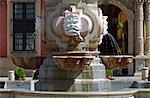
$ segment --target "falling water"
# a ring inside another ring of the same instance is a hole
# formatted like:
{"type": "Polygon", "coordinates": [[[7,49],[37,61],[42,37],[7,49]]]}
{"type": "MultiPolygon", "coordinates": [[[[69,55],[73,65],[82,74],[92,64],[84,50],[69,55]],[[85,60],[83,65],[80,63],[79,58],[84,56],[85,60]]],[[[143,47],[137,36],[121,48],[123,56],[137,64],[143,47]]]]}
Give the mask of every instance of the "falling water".
{"type": "Polygon", "coordinates": [[[103,22],[104,30],[102,34],[102,43],[98,46],[98,50],[100,51],[102,55],[117,55],[121,54],[121,49],[120,49],[118,44],[113,36],[109,33],[108,32],[107,28],[108,30],[108,24],[107,19],[108,17],[107,16],[103,16],[103,20],[105,20],[103,22]]]}
{"type": "Polygon", "coordinates": [[[105,54],[114,55],[118,55],[122,54],[121,51],[121,49],[120,49],[118,44],[113,36],[109,33],[107,33],[103,38],[102,43],[99,47],[99,48],[101,52],[101,54],[105,54]]]}

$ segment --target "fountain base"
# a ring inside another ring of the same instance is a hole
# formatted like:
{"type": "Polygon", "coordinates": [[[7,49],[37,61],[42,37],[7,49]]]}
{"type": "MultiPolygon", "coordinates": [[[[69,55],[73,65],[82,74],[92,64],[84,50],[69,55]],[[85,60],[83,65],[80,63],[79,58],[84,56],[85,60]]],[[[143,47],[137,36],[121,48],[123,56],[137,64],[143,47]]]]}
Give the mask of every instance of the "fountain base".
{"type": "Polygon", "coordinates": [[[36,90],[41,91],[67,91],[71,92],[78,91],[107,91],[110,87],[111,85],[110,80],[106,79],[105,76],[105,66],[101,63],[100,58],[94,58],[89,66],[84,69],[80,70],[65,70],[58,67],[57,66],[54,62],[53,57],[52,55],[49,55],[44,61],[42,65],[40,66],[39,73],[39,80],[36,84],[36,90]]]}

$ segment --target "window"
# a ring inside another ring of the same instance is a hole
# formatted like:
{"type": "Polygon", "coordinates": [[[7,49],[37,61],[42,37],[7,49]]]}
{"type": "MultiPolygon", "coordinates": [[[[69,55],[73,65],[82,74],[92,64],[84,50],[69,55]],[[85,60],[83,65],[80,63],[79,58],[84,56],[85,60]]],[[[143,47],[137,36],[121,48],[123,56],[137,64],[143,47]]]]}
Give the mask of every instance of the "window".
{"type": "Polygon", "coordinates": [[[35,31],[35,7],[34,3],[14,3],[13,6],[13,50],[16,51],[34,51],[35,49],[35,39],[32,38],[32,36],[35,31]]]}

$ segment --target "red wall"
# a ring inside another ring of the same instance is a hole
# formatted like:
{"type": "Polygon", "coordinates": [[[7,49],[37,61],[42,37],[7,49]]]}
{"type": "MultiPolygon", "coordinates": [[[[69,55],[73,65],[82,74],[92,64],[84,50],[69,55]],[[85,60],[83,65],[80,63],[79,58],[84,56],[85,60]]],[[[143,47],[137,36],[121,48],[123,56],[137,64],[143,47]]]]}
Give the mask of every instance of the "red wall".
{"type": "MultiPolygon", "coordinates": [[[[7,55],[7,6],[6,2],[1,2],[1,0],[0,1],[0,57],[6,57],[7,55]]],[[[42,37],[41,42],[41,55],[45,55],[47,50],[46,49],[45,39],[44,38],[43,40],[45,31],[44,28],[45,30],[44,26],[44,22],[45,12],[46,2],[45,0],[41,0],[41,10],[42,24],[42,35],[41,39],[42,37]]]]}
{"type": "Polygon", "coordinates": [[[7,7],[6,2],[0,2],[0,57],[6,57],[7,55],[7,7]]]}
{"type": "Polygon", "coordinates": [[[44,23],[45,18],[44,20],[45,15],[46,1],[45,0],[41,0],[41,16],[42,20],[41,27],[42,25],[41,29],[42,28],[41,41],[41,55],[46,55],[47,52],[46,45],[44,37],[45,35],[44,36],[45,32],[44,23]]]}

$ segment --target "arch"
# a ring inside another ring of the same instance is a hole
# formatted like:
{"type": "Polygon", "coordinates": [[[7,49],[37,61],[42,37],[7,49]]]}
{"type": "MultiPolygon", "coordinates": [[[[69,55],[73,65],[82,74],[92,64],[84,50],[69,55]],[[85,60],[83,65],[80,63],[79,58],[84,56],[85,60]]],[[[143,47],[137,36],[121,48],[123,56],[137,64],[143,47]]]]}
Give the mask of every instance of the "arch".
{"type": "Polygon", "coordinates": [[[128,24],[128,54],[133,54],[133,45],[134,47],[133,42],[134,42],[133,40],[133,36],[134,32],[133,34],[134,30],[133,32],[134,28],[133,30],[134,25],[133,27],[134,23],[133,25],[134,21],[134,16],[133,12],[129,9],[123,4],[120,2],[116,0],[108,0],[110,1],[103,0],[99,0],[98,4],[100,5],[105,4],[103,5],[107,4],[105,5],[109,4],[115,6],[119,8],[123,11],[127,18],[128,24]]]}
{"type": "MultiPolygon", "coordinates": [[[[105,5],[109,4],[115,6],[119,8],[123,11],[126,16],[128,24],[128,54],[134,54],[134,49],[133,51],[134,47],[134,14],[132,10],[128,9],[125,5],[120,2],[116,0],[106,0],[108,1],[104,0],[99,0],[98,2],[98,6],[99,5],[105,4],[103,5],[107,4],[105,5]]],[[[128,71],[129,69],[128,73],[129,71],[128,75],[133,75],[134,71],[134,65],[132,64],[128,66],[128,71]]],[[[122,70],[117,70],[120,71],[122,70]]]]}

